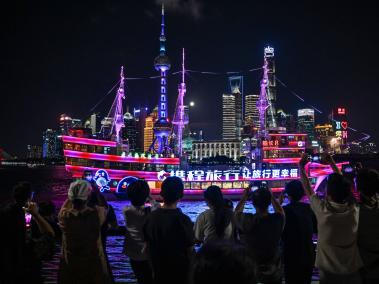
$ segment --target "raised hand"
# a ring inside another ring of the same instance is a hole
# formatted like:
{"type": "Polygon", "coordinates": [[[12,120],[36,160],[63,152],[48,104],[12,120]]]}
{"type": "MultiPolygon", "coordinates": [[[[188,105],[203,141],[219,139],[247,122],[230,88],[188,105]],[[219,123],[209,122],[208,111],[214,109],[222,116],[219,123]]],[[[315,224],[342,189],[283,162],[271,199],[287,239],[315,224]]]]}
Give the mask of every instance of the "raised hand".
{"type": "Polygon", "coordinates": [[[299,162],[299,164],[301,168],[305,168],[306,165],[309,161],[309,155],[305,153],[303,153],[301,158],[299,162]]]}
{"type": "Polygon", "coordinates": [[[27,202],[26,207],[24,207],[24,210],[28,213],[29,213],[34,216],[38,215],[39,211],[38,210],[38,205],[34,202],[27,202]]]}

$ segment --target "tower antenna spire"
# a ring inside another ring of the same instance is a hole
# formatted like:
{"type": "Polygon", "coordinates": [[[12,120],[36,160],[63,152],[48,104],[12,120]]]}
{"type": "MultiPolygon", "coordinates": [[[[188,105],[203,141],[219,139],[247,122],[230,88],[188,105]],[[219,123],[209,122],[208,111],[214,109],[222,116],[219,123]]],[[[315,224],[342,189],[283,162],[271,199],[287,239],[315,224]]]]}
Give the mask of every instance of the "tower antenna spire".
{"type": "Polygon", "coordinates": [[[150,147],[149,150],[155,152],[159,154],[168,155],[170,151],[168,144],[168,139],[172,129],[171,124],[168,119],[167,87],[167,72],[171,66],[170,61],[166,53],[166,44],[165,46],[166,38],[165,34],[164,9],[164,5],[162,2],[162,8],[161,13],[162,19],[161,26],[161,30],[159,39],[160,43],[160,50],[159,55],[155,58],[154,62],[154,66],[156,70],[160,72],[160,91],[158,103],[158,116],[156,121],[154,125],[154,130],[155,138],[150,147]]]}

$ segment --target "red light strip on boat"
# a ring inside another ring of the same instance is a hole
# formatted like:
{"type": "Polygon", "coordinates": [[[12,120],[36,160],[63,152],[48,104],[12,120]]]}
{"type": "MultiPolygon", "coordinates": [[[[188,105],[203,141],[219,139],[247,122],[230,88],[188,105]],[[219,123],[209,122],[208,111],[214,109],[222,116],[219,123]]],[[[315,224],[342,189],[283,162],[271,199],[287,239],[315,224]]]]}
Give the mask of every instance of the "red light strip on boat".
{"type": "Polygon", "coordinates": [[[305,150],[305,147],[263,147],[263,150],[305,150]]]}
{"type": "Polygon", "coordinates": [[[89,145],[111,147],[117,147],[116,142],[113,141],[101,140],[86,138],[82,138],[70,136],[62,136],[62,141],[65,143],[73,143],[78,144],[89,145]]]}
{"type": "Polygon", "coordinates": [[[114,155],[94,153],[83,152],[70,150],[64,150],[64,156],[66,157],[86,159],[94,160],[107,161],[115,162],[134,163],[160,164],[180,165],[180,162],[178,158],[141,158],[129,157],[125,157],[114,155]]]}
{"type": "Polygon", "coordinates": [[[299,133],[293,134],[288,133],[280,134],[275,133],[273,134],[269,134],[269,136],[307,136],[307,134],[297,134],[299,133]]]}
{"type": "Polygon", "coordinates": [[[274,164],[283,163],[299,163],[299,162],[301,158],[267,158],[262,160],[265,162],[274,164]]]}

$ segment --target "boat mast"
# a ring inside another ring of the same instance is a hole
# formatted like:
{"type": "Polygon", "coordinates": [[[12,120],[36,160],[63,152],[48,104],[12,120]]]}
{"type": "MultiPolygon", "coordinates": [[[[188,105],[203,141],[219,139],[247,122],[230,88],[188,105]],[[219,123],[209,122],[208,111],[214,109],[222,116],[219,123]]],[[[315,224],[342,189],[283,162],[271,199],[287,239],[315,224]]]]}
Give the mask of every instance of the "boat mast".
{"type": "Polygon", "coordinates": [[[258,133],[258,145],[260,145],[260,147],[258,155],[258,160],[259,160],[263,159],[262,142],[263,140],[267,138],[268,135],[266,127],[266,110],[268,109],[269,105],[267,97],[268,77],[268,63],[266,57],[264,57],[263,76],[263,77],[260,84],[261,88],[260,89],[260,95],[259,99],[257,103],[257,108],[259,112],[259,124],[260,122],[258,133]]]}
{"type": "Polygon", "coordinates": [[[115,140],[118,144],[122,144],[122,139],[120,134],[121,130],[124,126],[124,120],[123,107],[122,103],[125,98],[124,82],[125,78],[124,77],[123,66],[121,66],[120,80],[120,84],[117,93],[116,98],[114,103],[115,107],[112,126],[112,132],[111,130],[112,135],[115,134],[115,140]]]}
{"type": "Polygon", "coordinates": [[[182,141],[184,127],[188,124],[188,116],[187,118],[185,117],[184,102],[184,98],[186,93],[185,74],[185,52],[183,47],[182,54],[182,81],[179,85],[177,102],[173,120],[172,122],[174,126],[174,133],[176,141],[176,153],[180,158],[182,155],[183,148],[182,141]]]}

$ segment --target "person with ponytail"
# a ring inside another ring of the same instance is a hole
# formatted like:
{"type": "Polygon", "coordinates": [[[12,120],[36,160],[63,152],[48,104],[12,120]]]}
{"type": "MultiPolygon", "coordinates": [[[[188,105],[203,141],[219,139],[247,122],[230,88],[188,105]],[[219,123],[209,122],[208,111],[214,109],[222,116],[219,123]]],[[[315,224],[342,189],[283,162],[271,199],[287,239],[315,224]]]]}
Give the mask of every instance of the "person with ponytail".
{"type": "Polygon", "coordinates": [[[218,186],[211,186],[206,189],[204,193],[204,197],[209,209],[200,214],[197,219],[195,225],[194,229],[195,233],[195,237],[198,242],[205,243],[211,240],[228,240],[233,239],[234,235],[234,227],[232,222],[233,210],[228,207],[223,197],[221,190],[218,186]]]}

